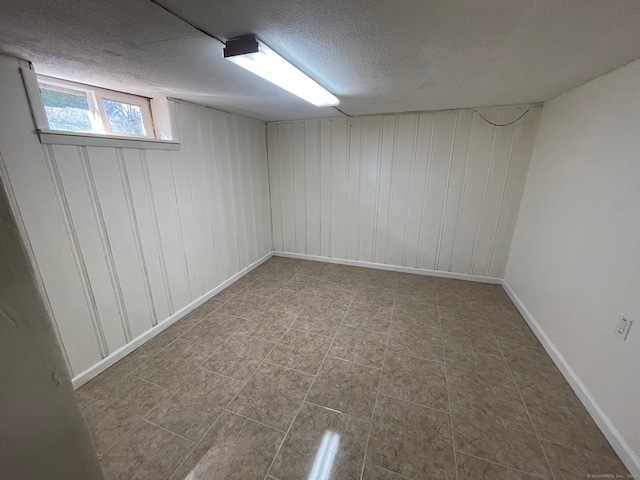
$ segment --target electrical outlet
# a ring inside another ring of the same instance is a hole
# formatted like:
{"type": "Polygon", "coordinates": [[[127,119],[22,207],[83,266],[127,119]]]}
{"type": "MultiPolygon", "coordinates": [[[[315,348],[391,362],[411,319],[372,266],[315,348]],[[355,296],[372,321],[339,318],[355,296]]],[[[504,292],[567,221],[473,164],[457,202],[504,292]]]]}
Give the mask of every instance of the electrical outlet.
{"type": "Polygon", "coordinates": [[[623,341],[626,340],[633,322],[634,321],[630,320],[623,316],[618,322],[617,329],[617,333],[621,336],[623,341]]]}

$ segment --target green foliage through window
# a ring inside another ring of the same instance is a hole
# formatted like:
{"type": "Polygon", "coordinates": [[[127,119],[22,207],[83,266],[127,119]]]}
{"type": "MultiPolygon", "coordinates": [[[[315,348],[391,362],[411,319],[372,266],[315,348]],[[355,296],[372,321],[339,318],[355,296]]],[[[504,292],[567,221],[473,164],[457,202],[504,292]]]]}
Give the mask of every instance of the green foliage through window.
{"type": "Polygon", "coordinates": [[[142,135],[145,135],[142,113],[140,106],[104,99],[103,100],[103,105],[106,112],[110,130],[114,133],[142,135]]]}

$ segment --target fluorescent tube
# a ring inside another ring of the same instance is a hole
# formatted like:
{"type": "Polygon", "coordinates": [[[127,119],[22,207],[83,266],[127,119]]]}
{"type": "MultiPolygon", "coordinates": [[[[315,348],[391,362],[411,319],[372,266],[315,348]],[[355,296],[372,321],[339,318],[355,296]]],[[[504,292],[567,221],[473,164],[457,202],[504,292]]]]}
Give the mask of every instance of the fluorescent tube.
{"type": "Polygon", "coordinates": [[[228,41],[225,50],[225,58],[253,73],[303,99],[317,106],[335,106],[339,104],[339,99],[291,64],[263,43],[254,37],[251,39],[254,46],[245,53],[226,52],[232,50],[229,46],[234,40],[228,41]],[[254,47],[257,42],[257,48],[254,47]]]}

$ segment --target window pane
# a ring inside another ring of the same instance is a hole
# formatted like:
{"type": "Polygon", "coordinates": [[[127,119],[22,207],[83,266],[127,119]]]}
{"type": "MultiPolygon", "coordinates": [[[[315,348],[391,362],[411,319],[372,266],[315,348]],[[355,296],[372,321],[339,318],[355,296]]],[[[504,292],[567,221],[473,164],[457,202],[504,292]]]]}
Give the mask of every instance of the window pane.
{"type": "Polygon", "coordinates": [[[103,105],[106,112],[108,122],[111,132],[115,133],[135,135],[145,135],[145,131],[141,108],[139,105],[134,105],[106,99],[103,99],[103,105]]]}
{"type": "Polygon", "coordinates": [[[80,132],[92,132],[91,112],[86,93],[77,90],[41,83],[40,88],[41,94],[50,128],[56,130],[80,132]]]}

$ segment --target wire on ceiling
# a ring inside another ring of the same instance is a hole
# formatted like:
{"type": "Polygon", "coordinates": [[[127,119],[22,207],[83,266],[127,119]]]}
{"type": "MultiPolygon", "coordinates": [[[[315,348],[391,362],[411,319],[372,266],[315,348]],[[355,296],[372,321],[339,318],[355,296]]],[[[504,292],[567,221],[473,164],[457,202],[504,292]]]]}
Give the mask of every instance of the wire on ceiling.
{"type": "Polygon", "coordinates": [[[150,2],[160,7],[165,11],[196,29],[207,36],[219,42],[225,46],[225,41],[218,37],[204,30],[192,22],[185,18],[179,15],[155,0],[150,0],[150,2]]]}
{"type": "Polygon", "coordinates": [[[478,112],[474,110],[470,110],[474,113],[480,117],[486,122],[494,126],[498,127],[502,127],[509,126],[515,123],[525,116],[530,110],[531,109],[527,109],[527,110],[514,120],[510,122],[502,124],[499,124],[492,122],[486,118],[478,112]]]}
{"type": "MultiPolygon", "coordinates": [[[[191,26],[200,32],[224,45],[225,45],[225,41],[218,37],[204,30],[197,25],[185,18],[179,15],[163,5],[156,0],[148,0],[152,3],[163,9],[165,11],[191,26]]],[[[497,127],[503,127],[512,125],[524,117],[531,109],[528,109],[514,120],[510,122],[502,124],[498,124],[490,121],[481,114],[474,110],[469,110],[471,111],[480,117],[486,122],[497,127]]],[[[347,113],[335,106],[333,108],[346,117],[353,117],[353,115],[347,113]]]]}

